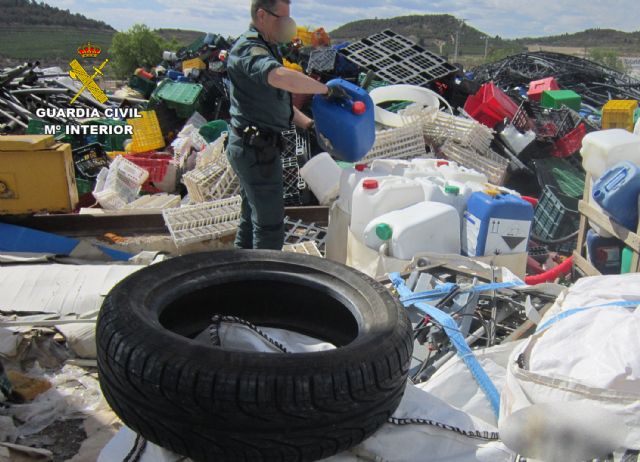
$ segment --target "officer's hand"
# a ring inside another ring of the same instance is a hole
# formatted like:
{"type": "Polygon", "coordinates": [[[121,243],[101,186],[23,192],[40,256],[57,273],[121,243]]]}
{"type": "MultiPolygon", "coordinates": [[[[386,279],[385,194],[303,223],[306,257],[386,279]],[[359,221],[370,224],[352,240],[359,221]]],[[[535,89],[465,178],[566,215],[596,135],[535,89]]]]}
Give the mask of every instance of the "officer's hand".
{"type": "Polygon", "coordinates": [[[337,86],[332,86],[328,87],[328,92],[326,95],[327,98],[331,100],[346,100],[350,98],[349,94],[347,93],[345,89],[340,86],[336,85],[337,86]]]}

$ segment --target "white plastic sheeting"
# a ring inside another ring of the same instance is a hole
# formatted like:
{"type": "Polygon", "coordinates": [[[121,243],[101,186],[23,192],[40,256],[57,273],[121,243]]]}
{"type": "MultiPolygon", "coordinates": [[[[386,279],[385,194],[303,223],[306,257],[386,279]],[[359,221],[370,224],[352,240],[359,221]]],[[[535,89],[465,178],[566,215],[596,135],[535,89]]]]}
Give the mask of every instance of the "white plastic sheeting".
{"type": "MultiPolygon", "coordinates": [[[[544,433],[560,419],[567,420],[572,416],[563,409],[563,403],[571,402],[571,406],[578,406],[600,412],[605,416],[613,414],[627,426],[623,446],[627,449],[640,449],[640,315],[640,311],[634,305],[640,298],[640,274],[631,274],[622,276],[608,276],[582,279],[560,297],[541,322],[541,326],[550,325],[528,339],[512,352],[508,365],[506,383],[501,396],[500,424],[509,426],[512,431],[518,423],[516,419],[508,419],[515,413],[535,405],[553,404],[558,414],[546,412],[546,419],[537,421],[537,433],[544,433]],[[620,302],[631,302],[629,307],[612,306],[593,308],[575,312],[576,309],[620,302]],[[574,313],[549,325],[560,313],[574,313]]],[[[605,430],[602,422],[578,418],[574,416],[574,427],[564,429],[564,434],[556,433],[558,441],[547,441],[547,447],[557,445],[558,453],[564,454],[551,460],[570,460],[562,450],[567,445],[561,441],[574,436],[574,445],[586,444],[592,439],[601,437],[605,430]]],[[[521,419],[519,431],[532,434],[531,419],[521,419]]]]}
{"type": "MultiPolygon", "coordinates": [[[[466,368],[454,368],[457,378],[450,381],[443,375],[442,382],[434,386],[435,393],[428,392],[428,387],[417,387],[408,383],[403,400],[392,417],[400,420],[401,425],[389,423],[384,425],[371,437],[351,450],[324,460],[329,462],[379,461],[414,462],[510,462],[515,460],[515,454],[495,439],[497,430],[495,420],[489,407],[487,421],[448,403],[435,394],[440,393],[447,395],[443,383],[448,382],[450,388],[466,389],[464,396],[469,397],[468,402],[459,404],[471,410],[482,408],[472,397],[480,393],[466,368]]],[[[222,323],[218,331],[221,344],[226,348],[277,353],[279,349],[244,325],[222,323]]],[[[271,328],[259,328],[262,332],[285,347],[290,352],[305,352],[323,350],[334,346],[300,334],[271,328]]],[[[132,449],[136,441],[136,433],[125,427],[106,445],[97,462],[109,462],[123,459],[132,449]]],[[[174,462],[186,459],[148,442],[138,462],[174,462]]],[[[485,356],[488,362],[494,361],[501,362],[507,356],[502,351],[496,356],[485,356]]],[[[209,338],[207,330],[194,341],[206,342],[209,338]]],[[[494,370],[504,378],[504,367],[495,366],[494,370]]]]}

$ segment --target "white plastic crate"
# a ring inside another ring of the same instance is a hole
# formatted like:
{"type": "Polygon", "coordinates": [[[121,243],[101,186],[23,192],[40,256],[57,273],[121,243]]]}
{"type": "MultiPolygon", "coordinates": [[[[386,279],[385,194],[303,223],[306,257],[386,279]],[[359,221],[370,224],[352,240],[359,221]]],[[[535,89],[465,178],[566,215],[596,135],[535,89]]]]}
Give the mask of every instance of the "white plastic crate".
{"type": "Polygon", "coordinates": [[[239,195],[226,199],[174,209],[163,210],[163,215],[165,223],[171,234],[172,238],[177,246],[181,246],[189,244],[218,238],[235,232],[239,223],[242,199],[239,195]]]}
{"type": "Polygon", "coordinates": [[[454,161],[463,166],[469,168],[474,169],[486,175],[488,179],[492,184],[500,186],[504,183],[509,161],[498,154],[490,150],[484,153],[479,152],[471,148],[462,146],[451,141],[447,141],[441,148],[442,154],[448,159],[454,161]]]}
{"type": "Polygon", "coordinates": [[[196,163],[196,168],[201,168],[211,163],[215,163],[221,166],[226,166],[228,162],[226,157],[225,142],[228,136],[228,132],[223,132],[221,136],[215,141],[206,145],[204,149],[198,153],[196,163]]]}
{"type": "Polygon", "coordinates": [[[176,208],[180,206],[181,200],[180,195],[158,194],[150,195],[143,196],[123,207],[124,209],[131,210],[162,210],[170,208],[176,208]]]}
{"type": "Polygon", "coordinates": [[[368,162],[378,158],[395,159],[421,157],[432,157],[427,152],[423,132],[422,125],[419,121],[415,121],[403,127],[377,131],[374,145],[361,162],[368,162]]]}
{"type": "Polygon", "coordinates": [[[123,156],[117,156],[109,166],[109,176],[117,175],[120,180],[128,185],[133,189],[142,185],[149,177],[149,171],[141,167],[130,161],[123,156]]]}
{"type": "MultiPolygon", "coordinates": [[[[136,169],[143,170],[133,164],[120,156],[111,165],[109,169],[105,168],[101,169],[96,180],[96,184],[92,193],[102,208],[110,210],[116,210],[124,208],[127,204],[134,201],[138,198],[141,187],[141,183],[135,182],[130,179],[138,173],[129,167],[126,163],[121,163],[118,159],[123,159],[129,164],[134,165],[136,169]],[[127,170],[128,174],[122,173],[127,170]],[[125,170],[121,168],[124,164],[125,170]]],[[[137,175],[138,179],[144,181],[149,173],[145,170],[146,175],[137,175]]]]}
{"type": "Polygon", "coordinates": [[[238,193],[239,189],[239,182],[237,177],[230,165],[222,166],[216,163],[211,163],[201,168],[194,169],[183,176],[183,182],[187,188],[189,196],[191,197],[192,202],[197,203],[227,198],[238,193]]]}
{"type": "Polygon", "coordinates": [[[434,108],[423,108],[417,105],[412,105],[399,113],[410,120],[420,121],[423,125],[424,135],[428,142],[439,146],[443,144],[447,141],[452,141],[458,144],[466,147],[470,147],[480,152],[488,152],[494,137],[494,132],[484,125],[474,120],[463,117],[458,117],[446,112],[439,111],[434,108]]]}

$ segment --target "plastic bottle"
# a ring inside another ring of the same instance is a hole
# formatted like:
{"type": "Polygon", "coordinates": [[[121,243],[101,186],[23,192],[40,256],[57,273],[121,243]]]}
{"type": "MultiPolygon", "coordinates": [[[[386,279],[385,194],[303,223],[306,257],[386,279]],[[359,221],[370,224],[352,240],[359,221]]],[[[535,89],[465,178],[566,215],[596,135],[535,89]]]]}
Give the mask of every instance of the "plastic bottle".
{"type": "Polygon", "coordinates": [[[337,197],[339,193],[342,171],[335,161],[331,157],[328,153],[322,153],[310,159],[300,170],[300,174],[318,200],[321,205],[327,205],[337,197]]]}
{"type": "Polygon", "coordinates": [[[365,227],[374,219],[386,213],[408,207],[424,200],[424,191],[418,182],[400,177],[386,177],[384,178],[364,178],[354,190],[353,197],[350,229],[356,238],[363,242],[365,227]]]}
{"type": "Polygon", "coordinates": [[[348,100],[338,100],[330,99],[323,95],[315,95],[312,104],[312,110],[316,124],[316,133],[320,146],[335,157],[348,162],[356,162],[363,158],[370,150],[375,140],[374,104],[369,95],[365,90],[351,83],[341,79],[333,79],[326,84],[330,87],[341,87],[348,95],[348,100]]]}
{"type": "Polygon", "coordinates": [[[452,229],[460,229],[460,218],[455,208],[449,205],[435,202],[427,202],[423,201],[403,209],[390,212],[380,216],[371,221],[364,230],[364,242],[370,249],[379,250],[382,245],[387,243],[389,255],[402,260],[411,260],[415,255],[425,252],[448,254],[460,254],[460,234],[446,231],[452,229]]]}
{"type": "Polygon", "coordinates": [[[632,162],[625,161],[618,164],[609,169],[595,182],[592,195],[597,204],[601,206],[603,210],[617,222],[633,232],[637,231],[638,223],[638,199],[640,195],[640,167],[632,162]]]}
{"type": "Polygon", "coordinates": [[[598,179],[606,170],[620,162],[625,161],[630,161],[637,164],[640,163],[640,136],[632,134],[623,129],[613,129],[594,132],[587,134],[583,140],[582,145],[581,154],[583,158],[583,166],[586,171],[592,175],[594,179],[598,179]]]}

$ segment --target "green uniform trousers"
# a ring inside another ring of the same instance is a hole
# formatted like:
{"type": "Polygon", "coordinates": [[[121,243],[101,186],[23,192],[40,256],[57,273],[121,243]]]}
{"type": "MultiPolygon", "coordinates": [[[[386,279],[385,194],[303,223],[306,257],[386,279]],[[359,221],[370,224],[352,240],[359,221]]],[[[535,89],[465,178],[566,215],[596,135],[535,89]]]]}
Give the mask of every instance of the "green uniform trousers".
{"type": "Polygon", "coordinates": [[[240,223],[235,241],[235,247],[245,249],[270,249],[281,250],[284,242],[284,211],[283,188],[283,168],[280,154],[270,159],[266,159],[262,156],[256,154],[256,149],[248,145],[230,129],[227,157],[239,180],[241,189],[240,194],[242,199],[240,223]]]}

